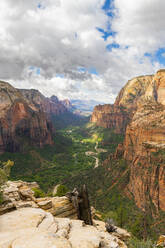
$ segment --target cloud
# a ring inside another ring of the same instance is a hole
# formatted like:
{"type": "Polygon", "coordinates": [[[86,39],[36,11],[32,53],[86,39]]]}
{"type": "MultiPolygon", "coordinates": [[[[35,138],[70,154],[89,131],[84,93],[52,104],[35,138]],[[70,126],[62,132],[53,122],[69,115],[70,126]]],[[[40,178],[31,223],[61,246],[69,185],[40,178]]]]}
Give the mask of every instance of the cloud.
{"type": "Polygon", "coordinates": [[[138,54],[142,55],[146,52],[153,53],[160,47],[163,47],[165,42],[164,22],[165,20],[164,14],[165,8],[165,2],[161,0],[145,0],[147,1],[140,0],[136,1],[126,0],[115,0],[114,2],[116,10],[116,16],[112,23],[112,29],[117,32],[116,38],[116,42],[124,46],[129,46],[133,47],[138,54]]]}
{"type": "Polygon", "coordinates": [[[56,94],[61,98],[70,98],[95,99],[107,102],[113,102],[116,95],[122,86],[132,77],[144,74],[149,74],[154,73],[161,66],[159,61],[152,60],[150,56],[145,56],[146,53],[154,54],[159,48],[163,47],[165,42],[164,23],[164,19],[165,3],[161,0],[139,0],[135,2],[131,0],[114,0],[113,15],[107,15],[108,11],[103,10],[104,0],[41,0],[40,1],[32,0],[25,1],[17,0],[17,4],[12,0],[0,1],[0,75],[1,79],[8,80],[17,87],[24,88],[36,88],[46,95],[56,94]],[[102,38],[103,34],[98,30],[104,30],[105,37],[107,33],[112,34],[105,40],[102,38]],[[90,74],[92,67],[99,75],[90,74]],[[85,70],[79,70],[79,68],[85,68],[85,70]],[[107,46],[112,49],[107,50],[107,46]]]}

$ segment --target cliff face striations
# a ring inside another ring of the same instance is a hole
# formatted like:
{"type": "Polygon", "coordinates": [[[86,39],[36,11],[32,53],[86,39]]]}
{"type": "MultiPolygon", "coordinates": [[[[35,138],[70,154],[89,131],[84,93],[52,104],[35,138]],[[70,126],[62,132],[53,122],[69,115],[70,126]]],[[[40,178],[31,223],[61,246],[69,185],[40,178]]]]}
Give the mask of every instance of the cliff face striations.
{"type": "Polygon", "coordinates": [[[53,144],[52,134],[53,132],[53,128],[50,122],[42,111],[38,111],[33,104],[28,103],[21,92],[13,87],[9,84],[1,81],[0,84],[0,151],[1,153],[5,151],[12,152],[21,151],[23,148],[23,142],[22,144],[23,138],[26,143],[31,145],[35,145],[41,147],[46,144],[53,144]]]}
{"type": "Polygon", "coordinates": [[[126,129],[127,124],[129,123],[133,115],[137,108],[137,103],[139,99],[142,95],[144,95],[146,89],[152,80],[153,76],[140,76],[142,77],[137,77],[129,81],[128,82],[125,87],[123,87],[118,96],[116,99],[115,103],[113,105],[107,104],[103,105],[99,105],[95,107],[90,121],[96,123],[96,125],[108,128],[114,129],[115,132],[120,133],[124,133],[126,129]]]}
{"type": "Polygon", "coordinates": [[[165,211],[165,99],[165,70],[161,70],[156,73],[141,99],[139,99],[137,109],[130,123],[127,128],[125,140],[124,145],[124,156],[126,160],[130,161],[131,166],[131,170],[130,181],[128,187],[129,191],[133,194],[137,205],[144,210],[148,204],[152,202],[153,208],[157,211],[161,209],[165,211]]]}
{"type": "Polygon", "coordinates": [[[22,89],[20,90],[19,90],[24,97],[27,102],[31,107],[32,108],[36,110],[40,110],[44,112],[48,115],[55,114],[53,115],[58,115],[64,113],[68,111],[66,107],[60,102],[56,96],[53,96],[49,98],[41,94],[38,90],[30,89],[22,89]]]}
{"type": "Polygon", "coordinates": [[[106,128],[114,129],[116,133],[123,133],[125,130],[129,119],[129,115],[122,107],[108,104],[104,105],[99,105],[95,107],[93,113],[91,117],[91,122],[97,123],[95,124],[97,125],[106,128]]]}
{"type": "Polygon", "coordinates": [[[126,190],[129,197],[133,196],[138,207],[146,211],[147,206],[152,206],[152,211],[156,212],[161,209],[165,211],[165,70],[159,70],[155,75],[147,76],[137,77],[129,81],[126,85],[120,92],[114,104],[115,105],[110,105],[96,106],[92,116],[91,121],[96,123],[98,125],[110,128],[114,128],[115,131],[125,131],[125,138],[123,146],[123,156],[128,161],[130,168],[130,174],[129,183],[126,190]],[[121,119],[116,118],[116,108],[119,109],[119,107],[122,109],[117,112],[121,119]]]}

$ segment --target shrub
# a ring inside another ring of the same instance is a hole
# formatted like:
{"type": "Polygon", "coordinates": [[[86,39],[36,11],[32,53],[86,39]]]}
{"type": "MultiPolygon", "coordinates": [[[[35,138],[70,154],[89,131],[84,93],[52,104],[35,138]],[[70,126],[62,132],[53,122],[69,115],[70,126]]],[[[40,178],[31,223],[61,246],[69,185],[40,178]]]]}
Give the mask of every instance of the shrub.
{"type": "Polygon", "coordinates": [[[128,248],[156,248],[156,245],[150,240],[145,241],[143,240],[139,240],[135,238],[133,238],[129,240],[128,244],[128,248]]]}
{"type": "Polygon", "coordinates": [[[3,195],[1,191],[0,193],[0,205],[4,202],[3,197],[3,195]]]}
{"type": "Polygon", "coordinates": [[[64,185],[59,185],[59,187],[57,189],[57,194],[56,192],[55,196],[60,196],[58,197],[65,196],[65,194],[70,190],[64,185]]]}
{"type": "Polygon", "coordinates": [[[36,198],[45,197],[45,194],[41,189],[35,188],[32,189],[34,193],[34,195],[36,198]]]}
{"type": "Polygon", "coordinates": [[[8,162],[1,162],[0,160],[0,186],[4,184],[7,180],[10,174],[11,168],[14,164],[14,162],[10,160],[6,161],[8,162]]]}
{"type": "MultiPolygon", "coordinates": [[[[1,187],[7,180],[10,174],[11,167],[14,165],[14,162],[10,160],[6,161],[8,162],[1,162],[0,160],[0,190],[1,188],[1,187]]],[[[3,195],[1,191],[0,192],[0,204],[2,204],[4,200],[3,199],[3,195]]]]}

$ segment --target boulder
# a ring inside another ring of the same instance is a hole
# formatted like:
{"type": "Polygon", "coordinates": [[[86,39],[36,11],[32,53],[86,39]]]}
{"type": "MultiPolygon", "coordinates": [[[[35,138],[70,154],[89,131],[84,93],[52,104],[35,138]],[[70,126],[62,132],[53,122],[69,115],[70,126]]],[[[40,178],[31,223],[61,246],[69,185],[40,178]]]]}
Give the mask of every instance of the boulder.
{"type": "Polygon", "coordinates": [[[38,203],[39,207],[45,210],[52,208],[52,200],[50,199],[46,199],[48,200],[39,201],[38,203]]]}
{"type": "Polygon", "coordinates": [[[103,229],[88,225],[84,224],[84,222],[79,220],[71,220],[67,218],[56,218],[51,214],[41,209],[33,208],[22,208],[0,216],[0,248],[33,248],[31,247],[39,248],[78,248],[85,248],[125,248],[127,247],[122,240],[107,232],[103,229]]]}
{"type": "Polygon", "coordinates": [[[161,235],[158,240],[157,245],[158,246],[165,247],[165,235],[161,235]]]}

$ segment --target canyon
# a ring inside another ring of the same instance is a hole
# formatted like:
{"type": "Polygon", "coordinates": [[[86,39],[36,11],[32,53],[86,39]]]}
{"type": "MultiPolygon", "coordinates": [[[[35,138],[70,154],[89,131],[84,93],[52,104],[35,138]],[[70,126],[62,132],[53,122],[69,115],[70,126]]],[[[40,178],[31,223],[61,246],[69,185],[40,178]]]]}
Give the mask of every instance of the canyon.
{"type": "Polygon", "coordinates": [[[137,77],[129,80],[125,87],[121,90],[115,101],[114,105],[108,105],[96,106],[91,118],[91,122],[93,122],[97,125],[112,129],[116,132],[125,134],[125,138],[123,144],[119,145],[115,155],[120,154],[126,160],[129,165],[130,173],[128,186],[124,190],[123,188],[125,194],[129,197],[134,198],[136,205],[144,211],[149,211],[148,207],[154,216],[161,210],[165,211],[165,130],[165,70],[161,69],[155,75],[143,76],[137,77]]]}
{"type": "MultiPolygon", "coordinates": [[[[165,90],[165,70],[159,70],[155,75],[141,76],[131,79],[123,88],[118,95],[114,104],[97,105],[91,117],[91,123],[86,122],[81,125],[77,124],[70,127],[68,120],[68,114],[72,106],[68,100],[60,101],[55,95],[50,98],[43,96],[38,90],[16,89],[6,82],[1,82],[0,101],[1,144],[0,148],[1,156],[1,160],[10,159],[14,161],[11,178],[15,180],[19,179],[31,181],[37,181],[45,191],[49,191],[53,184],[63,184],[71,189],[76,185],[87,183],[89,187],[92,203],[98,210],[107,212],[111,210],[115,213],[120,210],[118,204],[128,207],[127,212],[137,206],[136,215],[140,209],[149,216],[157,217],[160,216],[161,211],[165,211],[165,145],[164,137],[165,115],[165,103],[164,98],[165,90]],[[53,120],[53,116],[61,116],[66,114],[67,128],[63,127],[55,130],[55,123],[58,120],[53,120]],[[30,145],[30,151],[23,149],[30,145]],[[124,197],[126,198],[119,201],[118,198],[124,197]],[[133,198],[135,205],[130,203],[133,198]],[[126,206],[124,200],[129,201],[126,206]],[[93,154],[98,150],[98,154],[93,154]],[[91,154],[87,154],[90,150],[91,154]]],[[[128,222],[131,223],[131,217],[128,222]]],[[[131,216],[135,214],[131,212],[131,216]]]]}

